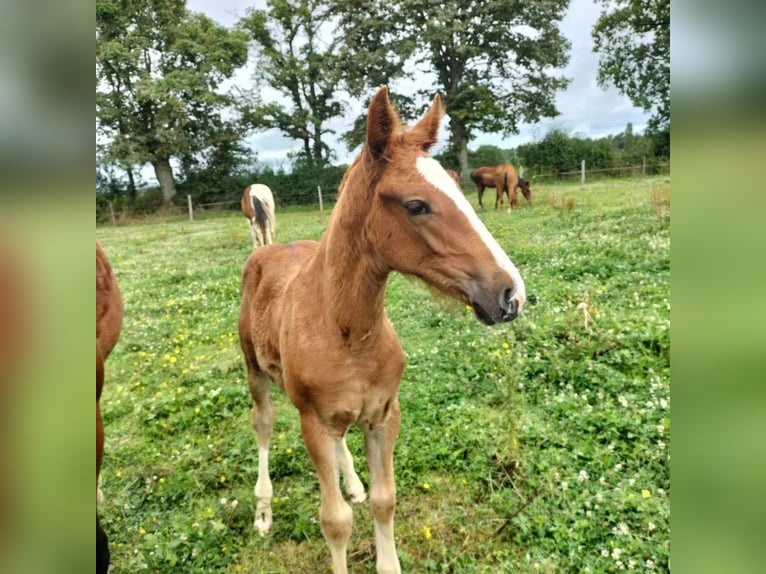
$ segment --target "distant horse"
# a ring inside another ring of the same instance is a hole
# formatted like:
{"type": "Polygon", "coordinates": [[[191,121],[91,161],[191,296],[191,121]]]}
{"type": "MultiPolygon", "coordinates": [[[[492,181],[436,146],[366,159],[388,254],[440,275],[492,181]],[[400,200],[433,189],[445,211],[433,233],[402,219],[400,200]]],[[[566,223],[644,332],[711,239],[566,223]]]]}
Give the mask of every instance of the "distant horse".
{"type": "MultiPolygon", "coordinates": [[[[97,393],[96,412],[96,430],[97,500],[101,498],[98,486],[98,480],[103,459],[104,439],[104,432],[99,403],[104,381],[104,361],[116,344],[121,330],[123,318],[123,306],[118,285],[110,265],[100,245],[97,240],[96,245],[96,389],[97,393]]],[[[97,573],[101,574],[107,572],[109,561],[108,539],[100,526],[97,512],[97,540],[96,544],[97,554],[97,573]]]]}
{"type": "Polygon", "coordinates": [[[510,164],[503,164],[495,167],[482,167],[478,168],[471,173],[471,178],[477,186],[477,191],[480,209],[484,209],[482,201],[482,196],[485,188],[496,188],[497,190],[495,209],[502,208],[503,199],[503,195],[508,195],[509,211],[518,205],[516,189],[521,189],[522,193],[527,200],[531,202],[531,192],[528,181],[518,177],[514,167],[510,164]]]}
{"type": "Polygon", "coordinates": [[[446,173],[455,181],[458,186],[458,188],[462,189],[462,186],[461,186],[459,174],[454,170],[450,169],[445,169],[446,173]]]}
{"type": "Polygon", "coordinates": [[[262,245],[271,244],[275,237],[276,227],[275,207],[272,192],[268,186],[261,184],[252,184],[245,189],[241,201],[241,208],[242,212],[248,220],[250,226],[254,249],[262,245]]]}
{"type": "Polygon", "coordinates": [[[334,574],[346,574],[346,551],[352,528],[352,511],[340,491],[339,476],[352,503],[366,500],[365,490],[355,470],[344,436],[353,423],[364,433],[370,480],[371,509],[375,523],[376,564],[378,573],[401,573],[394,542],[393,518],[395,503],[393,452],[400,421],[398,392],[406,358],[384,308],[387,280],[392,270],[414,276],[470,306],[479,320],[487,326],[513,320],[523,309],[526,289],[519,271],[496,242],[445,170],[426,153],[436,142],[443,110],[438,94],[424,117],[411,129],[402,124],[389,101],[387,87],[380,88],[369,103],[364,148],[345,173],[327,229],[321,240],[269,245],[252,253],[244,267],[238,331],[253,400],[252,421],[259,444],[259,470],[254,492],[256,500],[255,528],[263,535],[272,528],[272,487],[268,468],[269,442],[276,415],[268,392],[270,380],[283,389],[299,412],[303,439],[317,471],[321,493],[320,526],[330,550],[334,574]]]}

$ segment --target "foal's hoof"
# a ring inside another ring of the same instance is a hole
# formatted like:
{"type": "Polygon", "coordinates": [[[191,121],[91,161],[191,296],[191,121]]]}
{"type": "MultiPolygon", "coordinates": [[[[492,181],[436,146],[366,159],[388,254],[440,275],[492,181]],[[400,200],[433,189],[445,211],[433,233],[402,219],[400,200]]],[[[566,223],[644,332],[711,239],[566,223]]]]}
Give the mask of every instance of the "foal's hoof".
{"type": "Polygon", "coordinates": [[[254,523],[254,527],[258,533],[262,536],[266,536],[270,532],[272,525],[272,517],[263,513],[257,517],[254,523]]]}
{"type": "Polygon", "coordinates": [[[364,489],[361,485],[358,489],[348,489],[347,494],[351,502],[356,504],[364,502],[366,499],[366,493],[364,489]]]}

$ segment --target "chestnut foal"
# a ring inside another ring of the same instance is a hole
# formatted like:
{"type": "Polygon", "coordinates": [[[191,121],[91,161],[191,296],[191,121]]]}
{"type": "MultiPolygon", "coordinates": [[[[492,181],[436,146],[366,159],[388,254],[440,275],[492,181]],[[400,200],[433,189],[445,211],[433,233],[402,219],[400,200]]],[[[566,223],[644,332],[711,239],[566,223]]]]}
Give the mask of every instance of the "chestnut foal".
{"type": "Polygon", "coordinates": [[[360,503],[366,495],[345,442],[345,434],[353,423],[363,430],[370,480],[370,501],[375,523],[376,564],[378,573],[397,573],[401,571],[395,547],[393,519],[395,503],[393,452],[401,418],[397,395],[406,357],[383,307],[388,275],[393,271],[413,275],[473,308],[478,319],[488,325],[513,320],[525,305],[525,287],[518,270],[486,229],[452,179],[427,152],[435,143],[443,109],[438,94],[424,117],[411,129],[403,125],[389,102],[387,88],[382,87],[369,103],[365,147],[343,177],[328,227],[320,243],[307,241],[261,247],[250,256],[244,268],[239,333],[253,399],[252,420],[259,443],[259,474],[255,487],[256,509],[255,528],[263,535],[272,527],[272,488],[268,468],[268,446],[275,415],[269,395],[269,380],[283,388],[300,413],[302,436],[317,471],[321,493],[320,525],[331,553],[334,574],[347,573],[346,550],[352,527],[352,511],[338,487],[341,474],[350,500],[360,503]]]}
{"type": "MultiPolygon", "coordinates": [[[[109,263],[100,245],[97,240],[96,245],[96,434],[97,502],[101,497],[98,481],[103,458],[104,436],[102,420],[99,403],[104,381],[104,361],[116,344],[121,330],[123,318],[123,307],[119,289],[116,279],[109,263]]],[[[97,513],[96,535],[97,539],[97,573],[101,574],[107,572],[109,561],[108,541],[106,535],[100,526],[97,513]]]]}

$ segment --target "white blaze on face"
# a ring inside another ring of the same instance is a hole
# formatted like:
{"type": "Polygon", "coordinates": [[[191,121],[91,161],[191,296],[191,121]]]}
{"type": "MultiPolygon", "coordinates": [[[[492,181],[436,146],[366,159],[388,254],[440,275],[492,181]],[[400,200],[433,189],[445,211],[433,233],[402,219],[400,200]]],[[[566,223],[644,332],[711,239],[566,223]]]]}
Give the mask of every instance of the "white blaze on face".
{"type": "Polygon", "coordinates": [[[514,287],[512,298],[517,298],[519,305],[518,312],[522,311],[526,299],[524,282],[517,268],[500,246],[477,215],[464,195],[458,188],[455,182],[437,161],[429,157],[419,157],[416,161],[416,167],[418,171],[427,181],[454,201],[458,209],[464,213],[470,223],[493,255],[498,265],[509,274],[513,281],[514,287]]]}

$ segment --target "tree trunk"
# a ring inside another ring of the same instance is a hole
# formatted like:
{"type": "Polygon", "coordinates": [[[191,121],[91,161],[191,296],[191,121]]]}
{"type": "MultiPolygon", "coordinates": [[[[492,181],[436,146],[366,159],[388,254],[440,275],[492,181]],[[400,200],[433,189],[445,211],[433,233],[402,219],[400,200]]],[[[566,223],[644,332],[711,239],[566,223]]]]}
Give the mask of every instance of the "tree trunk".
{"type": "Polygon", "coordinates": [[[453,143],[458,153],[460,168],[460,174],[461,178],[466,176],[468,173],[467,137],[465,125],[460,121],[451,117],[450,120],[450,126],[452,133],[452,137],[453,143]]]}
{"type": "Polygon", "coordinates": [[[320,166],[324,165],[322,155],[321,129],[321,125],[314,125],[314,161],[315,165],[320,166]]]}
{"type": "Polygon", "coordinates": [[[176,191],[173,173],[168,157],[162,157],[152,162],[158,182],[159,181],[163,196],[163,200],[165,203],[169,203],[175,195],[176,191]]]}
{"type": "Polygon", "coordinates": [[[128,188],[128,192],[131,203],[135,203],[136,195],[137,194],[134,176],[132,170],[132,166],[128,166],[126,170],[128,177],[129,183],[128,188]]]}

